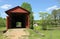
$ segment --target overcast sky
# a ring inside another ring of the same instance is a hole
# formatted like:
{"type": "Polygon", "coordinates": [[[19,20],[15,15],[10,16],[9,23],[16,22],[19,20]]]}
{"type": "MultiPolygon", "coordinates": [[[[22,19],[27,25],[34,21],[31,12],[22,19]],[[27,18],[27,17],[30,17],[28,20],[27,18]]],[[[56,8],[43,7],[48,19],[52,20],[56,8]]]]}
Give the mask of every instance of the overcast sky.
{"type": "Polygon", "coordinates": [[[49,12],[49,13],[54,9],[59,9],[60,6],[57,1],[59,0],[0,0],[0,11],[1,17],[6,18],[7,14],[6,16],[5,11],[12,8],[18,6],[22,6],[20,5],[24,2],[29,2],[27,3],[31,4],[32,10],[34,13],[34,18],[35,20],[39,20],[40,19],[39,16],[39,12],[49,12]]]}

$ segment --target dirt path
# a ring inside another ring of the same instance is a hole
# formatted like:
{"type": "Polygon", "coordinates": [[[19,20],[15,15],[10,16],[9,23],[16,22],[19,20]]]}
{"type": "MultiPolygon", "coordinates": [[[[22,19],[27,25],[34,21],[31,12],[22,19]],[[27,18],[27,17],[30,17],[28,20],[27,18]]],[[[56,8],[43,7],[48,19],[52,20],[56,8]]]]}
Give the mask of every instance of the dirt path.
{"type": "Polygon", "coordinates": [[[10,29],[5,33],[4,34],[4,38],[2,39],[28,39],[29,33],[27,30],[28,29],[10,29]]]}

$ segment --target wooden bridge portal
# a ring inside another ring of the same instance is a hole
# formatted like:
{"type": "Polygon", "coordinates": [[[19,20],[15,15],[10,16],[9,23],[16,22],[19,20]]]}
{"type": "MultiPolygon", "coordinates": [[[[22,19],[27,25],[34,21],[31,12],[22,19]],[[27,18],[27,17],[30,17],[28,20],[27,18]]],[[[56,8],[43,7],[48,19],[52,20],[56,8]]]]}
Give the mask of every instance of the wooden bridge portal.
{"type": "Polygon", "coordinates": [[[21,27],[18,28],[29,28],[29,23],[30,25],[29,19],[30,17],[29,16],[30,12],[23,8],[19,6],[18,6],[16,7],[15,7],[11,9],[6,11],[6,13],[8,16],[7,15],[6,25],[7,29],[13,28],[17,28],[16,25],[17,22],[21,22],[21,27]]]}

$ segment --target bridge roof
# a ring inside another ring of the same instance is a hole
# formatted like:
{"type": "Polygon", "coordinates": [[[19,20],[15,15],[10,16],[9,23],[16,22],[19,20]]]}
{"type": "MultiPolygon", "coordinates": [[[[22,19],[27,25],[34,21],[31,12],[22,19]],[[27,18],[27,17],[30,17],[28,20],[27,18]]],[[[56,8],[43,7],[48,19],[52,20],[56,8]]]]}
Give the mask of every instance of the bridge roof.
{"type": "Polygon", "coordinates": [[[27,14],[31,13],[27,10],[19,6],[18,6],[16,7],[15,7],[4,12],[8,13],[6,14],[15,13],[29,13],[27,14]]]}

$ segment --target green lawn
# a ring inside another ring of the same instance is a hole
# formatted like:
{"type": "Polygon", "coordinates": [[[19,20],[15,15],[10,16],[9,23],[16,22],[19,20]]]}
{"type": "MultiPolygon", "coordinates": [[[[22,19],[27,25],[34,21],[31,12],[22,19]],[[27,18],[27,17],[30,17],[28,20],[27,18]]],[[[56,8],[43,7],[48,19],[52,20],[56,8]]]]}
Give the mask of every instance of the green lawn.
{"type": "Polygon", "coordinates": [[[60,30],[48,30],[44,31],[42,30],[39,32],[43,32],[41,33],[45,34],[45,37],[40,37],[43,39],[60,39],[60,30]]]}
{"type": "Polygon", "coordinates": [[[0,39],[3,39],[3,32],[2,31],[6,30],[6,27],[0,27],[0,39]]]}
{"type": "Polygon", "coordinates": [[[29,38],[32,39],[38,39],[36,38],[45,39],[60,39],[60,30],[44,30],[46,31],[42,30],[39,31],[45,35],[46,36],[42,36],[38,34],[31,30],[29,30],[30,34],[29,38]]]}
{"type": "Polygon", "coordinates": [[[38,29],[39,32],[45,35],[46,36],[41,36],[40,34],[36,33],[32,30],[29,30],[30,34],[29,38],[32,39],[38,39],[36,38],[41,39],[60,39],[60,30],[43,30],[39,29],[41,30],[38,29]]]}
{"type": "Polygon", "coordinates": [[[0,31],[6,30],[6,27],[0,27],[0,31]]]}

